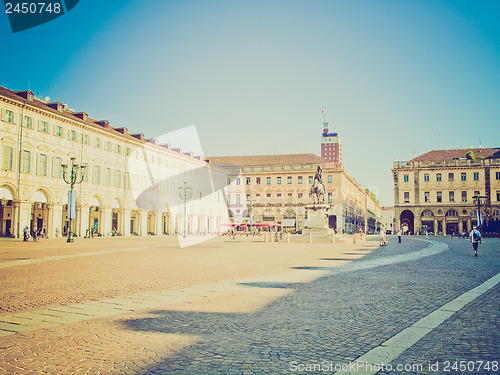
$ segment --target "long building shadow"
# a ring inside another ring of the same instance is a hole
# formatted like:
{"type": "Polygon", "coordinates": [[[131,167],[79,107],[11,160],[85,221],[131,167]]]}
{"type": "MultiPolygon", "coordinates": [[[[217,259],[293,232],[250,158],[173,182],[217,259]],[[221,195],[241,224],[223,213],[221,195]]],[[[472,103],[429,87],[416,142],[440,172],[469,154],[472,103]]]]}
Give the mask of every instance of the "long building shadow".
{"type": "Polygon", "coordinates": [[[214,374],[237,373],[275,374],[290,373],[296,364],[323,363],[343,364],[362,355],[455,297],[460,291],[453,290],[447,282],[435,284],[433,278],[453,275],[444,256],[440,255],[434,258],[349,273],[325,276],[311,283],[297,284],[256,283],[252,286],[262,288],[283,287],[294,291],[253,312],[243,313],[222,313],[160,310],[152,311],[148,317],[122,321],[124,328],[136,331],[160,332],[202,336],[201,340],[160,363],[149,367],[145,374],[214,374]]]}

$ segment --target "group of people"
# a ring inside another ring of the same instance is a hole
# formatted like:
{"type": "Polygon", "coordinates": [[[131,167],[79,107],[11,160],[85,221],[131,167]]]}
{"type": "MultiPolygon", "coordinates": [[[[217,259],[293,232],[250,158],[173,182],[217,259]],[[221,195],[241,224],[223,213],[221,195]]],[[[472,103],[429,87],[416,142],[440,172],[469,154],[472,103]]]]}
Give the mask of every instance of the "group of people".
{"type": "MultiPolygon", "coordinates": [[[[469,234],[469,239],[471,244],[472,242],[474,252],[476,257],[477,257],[478,244],[481,243],[482,236],[480,232],[477,227],[478,226],[474,226],[470,233],[469,234]]],[[[386,235],[386,231],[382,228],[380,231],[380,246],[386,246],[387,244],[386,235]]],[[[400,228],[397,234],[398,238],[398,243],[401,243],[401,239],[403,232],[400,228]]]]}
{"type": "Polygon", "coordinates": [[[45,239],[49,238],[47,237],[46,227],[44,226],[41,228],[34,227],[31,231],[29,230],[28,226],[25,226],[23,230],[23,239],[25,242],[29,241],[30,236],[32,238],[33,242],[37,242],[41,239],[39,238],[45,239]]]}

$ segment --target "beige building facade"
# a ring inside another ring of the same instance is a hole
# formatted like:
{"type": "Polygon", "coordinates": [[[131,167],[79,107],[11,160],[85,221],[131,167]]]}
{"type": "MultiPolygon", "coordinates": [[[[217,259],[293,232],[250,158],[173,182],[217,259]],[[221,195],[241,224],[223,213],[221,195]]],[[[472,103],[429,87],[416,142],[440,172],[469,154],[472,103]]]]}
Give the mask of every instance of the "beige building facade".
{"type": "Polygon", "coordinates": [[[331,206],[328,210],[329,227],[335,229],[339,232],[352,233],[364,231],[366,226],[368,232],[375,232],[380,225],[381,207],[371,194],[367,193],[342,167],[336,168],[330,167],[323,158],[312,154],[288,154],[286,155],[265,155],[218,157],[210,157],[209,161],[227,170],[229,177],[227,191],[229,215],[233,223],[251,222],[256,223],[270,223],[279,224],[286,228],[300,230],[307,227],[307,211],[305,206],[312,203],[309,194],[318,166],[322,166],[322,178],[327,190],[325,201],[331,206]]]}
{"type": "Polygon", "coordinates": [[[476,196],[483,196],[484,206],[481,210],[483,219],[484,230],[491,231],[497,230],[500,216],[500,148],[476,149],[434,150],[426,153],[407,162],[395,162],[393,168],[395,203],[395,231],[402,227],[413,233],[419,233],[428,232],[436,234],[447,234],[469,232],[473,226],[478,224],[476,196]]]}
{"type": "Polygon", "coordinates": [[[91,118],[84,112],[75,112],[60,103],[48,103],[36,98],[31,91],[15,92],[0,86],[0,167],[0,236],[21,237],[26,226],[30,230],[44,228],[49,237],[66,235],[69,229],[68,208],[68,186],[63,180],[63,165],[74,163],[85,169],[83,181],[75,186],[76,196],[76,217],[74,221],[74,233],[81,237],[93,232],[98,236],[121,235],[152,235],[189,233],[194,234],[219,233],[223,222],[228,219],[223,189],[214,189],[214,186],[224,186],[227,176],[225,172],[210,165],[201,157],[146,138],[141,134],[129,134],[126,128],[115,128],[106,121],[98,121],[91,118]],[[186,189],[190,198],[185,202],[179,195],[186,189]]]}
{"type": "Polygon", "coordinates": [[[394,234],[394,207],[382,207],[382,214],[381,219],[382,227],[383,227],[385,231],[391,231],[392,234],[394,234]]]}

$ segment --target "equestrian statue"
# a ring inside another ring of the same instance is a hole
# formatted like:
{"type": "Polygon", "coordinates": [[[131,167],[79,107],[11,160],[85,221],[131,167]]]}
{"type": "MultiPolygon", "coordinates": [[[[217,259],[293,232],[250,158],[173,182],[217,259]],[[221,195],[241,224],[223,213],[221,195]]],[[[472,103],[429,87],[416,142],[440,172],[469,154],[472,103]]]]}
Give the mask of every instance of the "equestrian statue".
{"type": "Polygon", "coordinates": [[[313,198],[313,203],[315,204],[320,203],[320,197],[322,197],[322,202],[325,203],[326,188],[324,183],[322,179],[322,170],[321,166],[318,166],[310,192],[310,196],[314,197],[313,198]]]}

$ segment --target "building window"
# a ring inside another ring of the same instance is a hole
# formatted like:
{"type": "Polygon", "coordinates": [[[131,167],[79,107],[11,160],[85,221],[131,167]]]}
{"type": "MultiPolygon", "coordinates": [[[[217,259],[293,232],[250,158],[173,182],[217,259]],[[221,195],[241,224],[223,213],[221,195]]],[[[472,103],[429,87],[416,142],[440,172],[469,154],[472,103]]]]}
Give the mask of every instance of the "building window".
{"type": "Polygon", "coordinates": [[[86,145],[90,144],[89,143],[89,136],[87,134],[83,134],[82,137],[82,143],[86,145]]]}
{"type": "Polygon", "coordinates": [[[404,203],[409,203],[409,192],[404,192],[404,203]]]}
{"type": "Polygon", "coordinates": [[[227,202],[229,206],[231,203],[231,194],[227,194],[227,202]]]}
{"type": "Polygon", "coordinates": [[[474,196],[480,196],[480,191],[474,191],[474,196]]]}
{"type": "Polygon", "coordinates": [[[68,139],[73,140],[71,141],[76,141],[76,132],[73,130],[69,130],[68,139]]]}
{"type": "Polygon", "coordinates": [[[53,160],[53,171],[52,176],[56,178],[61,178],[62,176],[62,159],[59,157],[54,157],[53,160]]]}
{"type": "Polygon", "coordinates": [[[442,193],[443,192],[439,191],[437,193],[437,202],[442,202],[442,193]]]}
{"type": "Polygon", "coordinates": [[[49,131],[49,126],[47,122],[40,120],[38,129],[40,132],[48,133],[49,131]]]}
{"type": "Polygon", "coordinates": [[[25,115],[24,118],[24,124],[23,122],[24,127],[28,128],[33,129],[33,119],[30,117],[25,115]]]}
{"type": "Polygon", "coordinates": [[[474,181],[479,181],[479,172],[474,172],[474,181]]]}
{"type": "Polygon", "coordinates": [[[9,146],[4,146],[3,149],[3,169],[6,170],[13,170],[13,148],[9,146]]]}
{"type": "Polygon", "coordinates": [[[327,181],[329,182],[327,183],[332,183],[332,175],[328,175],[327,181]]]}
{"type": "Polygon", "coordinates": [[[231,183],[231,179],[229,178],[227,178],[227,185],[230,185],[231,183]]]}
{"type": "Polygon", "coordinates": [[[261,177],[256,177],[256,184],[261,184],[261,177]]]}
{"type": "Polygon", "coordinates": [[[302,203],[302,201],[303,193],[298,193],[298,203],[302,203]]]}
{"type": "Polygon", "coordinates": [[[496,191],[496,198],[497,202],[500,202],[500,191],[496,191]]]}
{"type": "Polygon", "coordinates": [[[92,180],[93,184],[100,184],[101,178],[101,171],[100,166],[94,166],[93,169],[93,178],[92,180]]]}
{"type": "Polygon", "coordinates": [[[302,176],[298,176],[298,184],[302,184],[303,183],[303,179],[302,176]]]}
{"type": "Polygon", "coordinates": [[[94,138],[94,147],[99,148],[101,148],[101,142],[100,138],[96,138],[98,137],[94,138]]]}
{"type": "Polygon", "coordinates": [[[292,176],[288,176],[287,179],[287,184],[292,184],[292,176]]]}
{"type": "Polygon", "coordinates": [[[90,168],[88,164],[86,163],[82,163],[82,167],[86,167],[81,171],[85,171],[84,173],[84,177],[83,181],[85,182],[89,182],[89,176],[90,172],[89,168],[90,168]]]}
{"type": "Polygon", "coordinates": [[[466,181],[466,174],[467,173],[463,172],[461,174],[461,181],[466,181]]]}
{"type": "Polygon", "coordinates": [[[14,123],[14,112],[6,109],[4,113],[4,121],[11,123],[14,123]]]}
{"type": "Polygon", "coordinates": [[[271,195],[269,192],[266,197],[266,203],[269,204],[270,204],[271,200],[271,195]]]}
{"type": "Polygon", "coordinates": [[[121,187],[121,171],[117,170],[114,173],[114,186],[117,187],[121,187]]]}
{"type": "Polygon", "coordinates": [[[408,174],[404,174],[404,182],[409,182],[409,175],[408,174]]]}
{"type": "Polygon", "coordinates": [[[109,142],[106,142],[106,145],[105,150],[108,151],[112,151],[112,146],[111,142],[107,141],[109,142]]]}
{"type": "Polygon", "coordinates": [[[328,195],[328,203],[332,203],[333,201],[333,197],[331,192],[329,192],[328,195]]]}
{"type": "Polygon", "coordinates": [[[308,180],[309,178],[309,183],[312,184],[313,182],[313,176],[309,176],[308,180]]]}
{"type": "Polygon", "coordinates": [[[121,145],[117,144],[115,146],[115,153],[121,154],[121,145]]]}
{"type": "Polygon", "coordinates": [[[238,176],[238,178],[236,178],[236,185],[241,185],[241,180],[238,176]]]}
{"type": "Polygon", "coordinates": [[[424,201],[427,203],[431,202],[430,201],[430,192],[424,192],[424,201]]]}
{"type": "Polygon", "coordinates": [[[267,177],[267,185],[270,185],[271,183],[271,177],[267,177]]]}
{"type": "Polygon", "coordinates": [[[256,194],[256,203],[261,203],[261,198],[260,194],[256,194]]]}
{"type": "Polygon", "coordinates": [[[31,152],[26,150],[23,150],[22,153],[22,161],[21,172],[26,173],[30,173],[31,157],[31,152]]]}
{"type": "Polygon", "coordinates": [[[236,204],[239,205],[240,205],[240,194],[236,194],[236,204]]]}
{"type": "Polygon", "coordinates": [[[448,178],[450,182],[453,182],[454,180],[454,173],[449,173],[448,178]]]}
{"type": "Polygon", "coordinates": [[[430,178],[429,179],[429,174],[424,174],[424,180],[425,182],[429,182],[430,178]]]}
{"type": "MultiPolygon", "coordinates": [[[[130,148],[127,147],[126,150],[126,156],[130,156],[131,152],[130,148]]],[[[168,166],[168,164],[165,165],[168,166]]]]}
{"type": "Polygon", "coordinates": [[[454,202],[454,191],[449,191],[449,200],[450,202],[454,202]]]}
{"type": "Polygon", "coordinates": [[[246,177],[246,185],[250,185],[251,183],[251,178],[250,177],[246,177]]]}
{"type": "MultiPolygon", "coordinates": [[[[277,184],[281,184],[281,177],[277,177],[277,184]]],[[[270,182],[267,183],[270,184],[270,182]]]]}
{"type": "Polygon", "coordinates": [[[467,200],[467,191],[462,191],[461,194],[462,198],[462,202],[467,202],[468,198],[467,200]]]}
{"type": "Polygon", "coordinates": [[[131,185],[130,174],[131,173],[127,172],[125,174],[125,188],[127,189],[131,189],[131,185]]]}
{"type": "Polygon", "coordinates": [[[496,180],[500,180],[500,172],[496,172],[496,180]]]}
{"type": "Polygon", "coordinates": [[[288,193],[287,196],[287,203],[290,204],[292,203],[292,193],[288,193]]]}
{"type": "Polygon", "coordinates": [[[38,156],[39,160],[38,167],[38,175],[47,176],[47,155],[43,154],[39,154],[38,156]]]}
{"type": "Polygon", "coordinates": [[[55,128],[54,135],[60,137],[64,136],[63,135],[63,130],[61,126],[56,125],[55,128]]]}
{"type": "Polygon", "coordinates": [[[277,203],[280,204],[281,202],[281,193],[277,193],[277,203]]]}
{"type": "Polygon", "coordinates": [[[105,171],[104,180],[104,184],[108,186],[111,186],[111,170],[110,168],[106,168],[105,171]]]}
{"type": "Polygon", "coordinates": [[[442,176],[441,173],[437,173],[436,176],[436,181],[439,182],[442,180],[442,176]]]}

